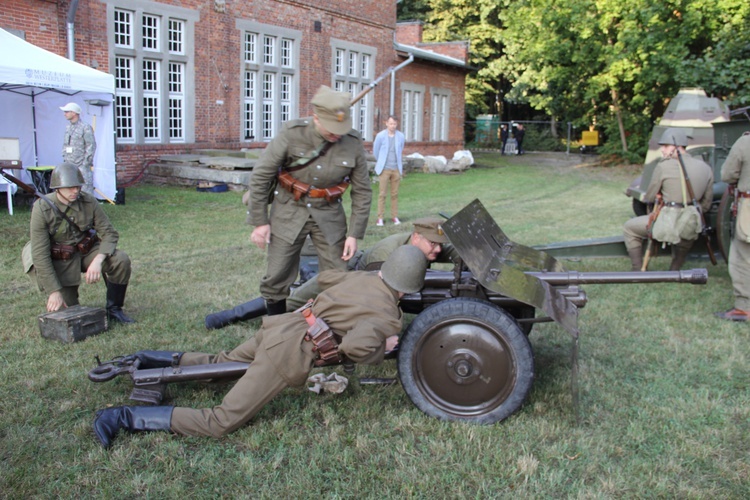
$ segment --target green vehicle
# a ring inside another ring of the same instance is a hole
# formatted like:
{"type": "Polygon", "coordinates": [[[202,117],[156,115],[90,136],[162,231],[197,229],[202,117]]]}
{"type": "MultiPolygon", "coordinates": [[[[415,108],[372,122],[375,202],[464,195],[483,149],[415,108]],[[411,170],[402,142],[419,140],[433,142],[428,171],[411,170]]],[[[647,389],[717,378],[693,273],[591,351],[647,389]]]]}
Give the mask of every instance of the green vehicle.
{"type": "MultiPolygon", "coordinates": [[[[643,200],[655,168],[661,157],[659,140],[665,130],[671,127],[684,129],[690,138],[687,150],[690,155],[701,157],[714,169],[714,200],[711,210],[706,215],[706,222],[710,229],[709,233],[711,248],[727,258],[732,229],[731,210],[732,200],[727,193],[727,184],[721,181],[721,168],[734,142],[746,131],[750,131],[750,107],[730,111],[721,100],[707,96],[702,89],[681,89],[670,102],[664,115],[653,129],[642,175],[633,181],[624,193],[632,199],[633,212],[636,216],[647,215],[649,207],[643,200]]],[[[556,257],[627,257],[622,236],[613,237],[556,243],[536,248],[556,257]]],[[[705,238],[701,237],[690,252],[694,255],[708,255],[705,238]]]]}

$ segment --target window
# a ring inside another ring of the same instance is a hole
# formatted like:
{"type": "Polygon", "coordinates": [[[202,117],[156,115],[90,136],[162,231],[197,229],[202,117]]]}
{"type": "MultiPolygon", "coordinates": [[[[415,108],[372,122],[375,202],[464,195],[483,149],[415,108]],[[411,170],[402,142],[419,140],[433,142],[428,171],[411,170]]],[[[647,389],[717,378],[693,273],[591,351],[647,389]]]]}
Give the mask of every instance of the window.
{"type": "Polygon", "coordinates": [[[243,67],[242,118],[242,140],[268,142],[275,136],[283,123],[295,117],[298,92],[298,54],[301,32],[247,21],[237,21],[236,25],[242,32],[243,47],[242,62],[243,67]]]}
{"type": "Polygon", "coordinates": [[[449,91],[441,89],[431,89],[432,100],[431,101],[430,126],[430,141],[447,141],[449,136],[448,132],[449,128],[449,109],[450,95],[449,91]]]}
{"type": "MultiPolygon", "coordinates": [[[[332,70],[333,88],[338,91],[348,92],[354,98],[367,88],[374,79],[372,62],[376,56],[377,50],[371,47],[346,41],[331,39],[333,65],[332,70]]],[[[351,112],[353,127],[360,132],[364,140],[373,140],[373,93],[369,93],[352,106],[351,112]]]]}
{"type": "Polygon", "coordinates": [[[183,143],[194,139],[194,99],[192,90],[194,86],[192,31],[199,14],[191,10],[143,0],[135,3],[124,0],[103,0],[107,5],[108,25],[113,43],[110,48],[115,79],[115,121],[117,142],[124,144],[146,143],[150,144],[183,143]]]}
{"type": "Polygon", "coordinates": [[[422,86],[407,84],[402,84],[402,91],[401,132],[403,132],[407,141],[422,141],[422,115],[423,105],[424,87],[422,86]]]}

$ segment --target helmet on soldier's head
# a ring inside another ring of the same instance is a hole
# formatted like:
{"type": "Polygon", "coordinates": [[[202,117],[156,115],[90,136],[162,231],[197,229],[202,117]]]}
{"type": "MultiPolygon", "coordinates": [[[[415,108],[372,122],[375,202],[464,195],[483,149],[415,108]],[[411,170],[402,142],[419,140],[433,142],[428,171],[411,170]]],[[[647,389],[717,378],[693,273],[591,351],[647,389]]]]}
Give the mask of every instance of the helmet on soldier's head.
{"type": "Polygon", "coordinates": [[[54,168],[51,175],[50,188],[53,189],[84,186],[85,182],[83,176],[78,167],[70,163],[63,163],[54,168]]]}
{"type": "Polygon", "coordinates": [[[689,137],[685,131],[681,129],[677,128],[667,128],[663,133],[658,143],[660,145],[674,145],[683,147],[687,147],[689,137]]]}
{"type": "Polygon", "coordinates": [[[388,286],[399,292],[408,293],[413,293],[417,292],[424,286],[425,274],[428,263],[424,254],[418,247],[411,245],[403,245],[392,252],[382,265],[381,270],[382,278],[388,286]]]}

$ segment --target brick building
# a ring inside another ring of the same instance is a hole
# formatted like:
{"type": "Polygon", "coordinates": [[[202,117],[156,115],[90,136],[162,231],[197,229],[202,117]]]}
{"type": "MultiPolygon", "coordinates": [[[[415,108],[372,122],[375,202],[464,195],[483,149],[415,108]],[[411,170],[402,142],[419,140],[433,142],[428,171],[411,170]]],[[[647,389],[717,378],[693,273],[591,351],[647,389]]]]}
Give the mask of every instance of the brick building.
{"type": "Polygon", "coordinates": [[[272,138],[285,120],[311,114],[310,99],[321,84],[358,94],[391,68],[399,69],[389,74],[353,108],[354,126],[362,133],[367,148],[389,114],[397,114],[408,141],[406,153],[441,154],[449,157],[464,146],[464,80],[467,72],[468,42],[422,43],[422,23],[396,23],[396,2],[317,0],[162,0],[11,0],[0,2],[0,26],[36,45],[59,55],[73,55],[76,61],[116,76],[115,116],[117,172],[120,179],[134,175],[145,161],[166,154],[186,153],[198,149],[232,149],[261,147],[272,138]]]}

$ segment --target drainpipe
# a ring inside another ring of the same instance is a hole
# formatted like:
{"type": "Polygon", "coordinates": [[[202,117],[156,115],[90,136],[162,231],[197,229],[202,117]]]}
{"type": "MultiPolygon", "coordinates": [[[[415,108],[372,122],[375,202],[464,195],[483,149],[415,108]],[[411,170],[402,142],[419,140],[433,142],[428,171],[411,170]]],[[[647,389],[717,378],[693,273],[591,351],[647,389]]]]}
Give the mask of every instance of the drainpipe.
{"type": "Polygon", "coordinates": [[[68,59],[75,61],[75,35],[74,22],[75,16],[77,9],[78,4],[78,0],[72,0],[68,10],[67,19],[67,45],[68,59]]]}
{"type": "Polygon", "coordinates": [[[389,115],[395,115],[395,95],[396,91],[395,82],[395,73],[399,70],[413,62],[414,58],[414,54],[410,54],[408,59],[403,62],[397,66],[391,69],[390,96],[390,102],[389,115]]]}

